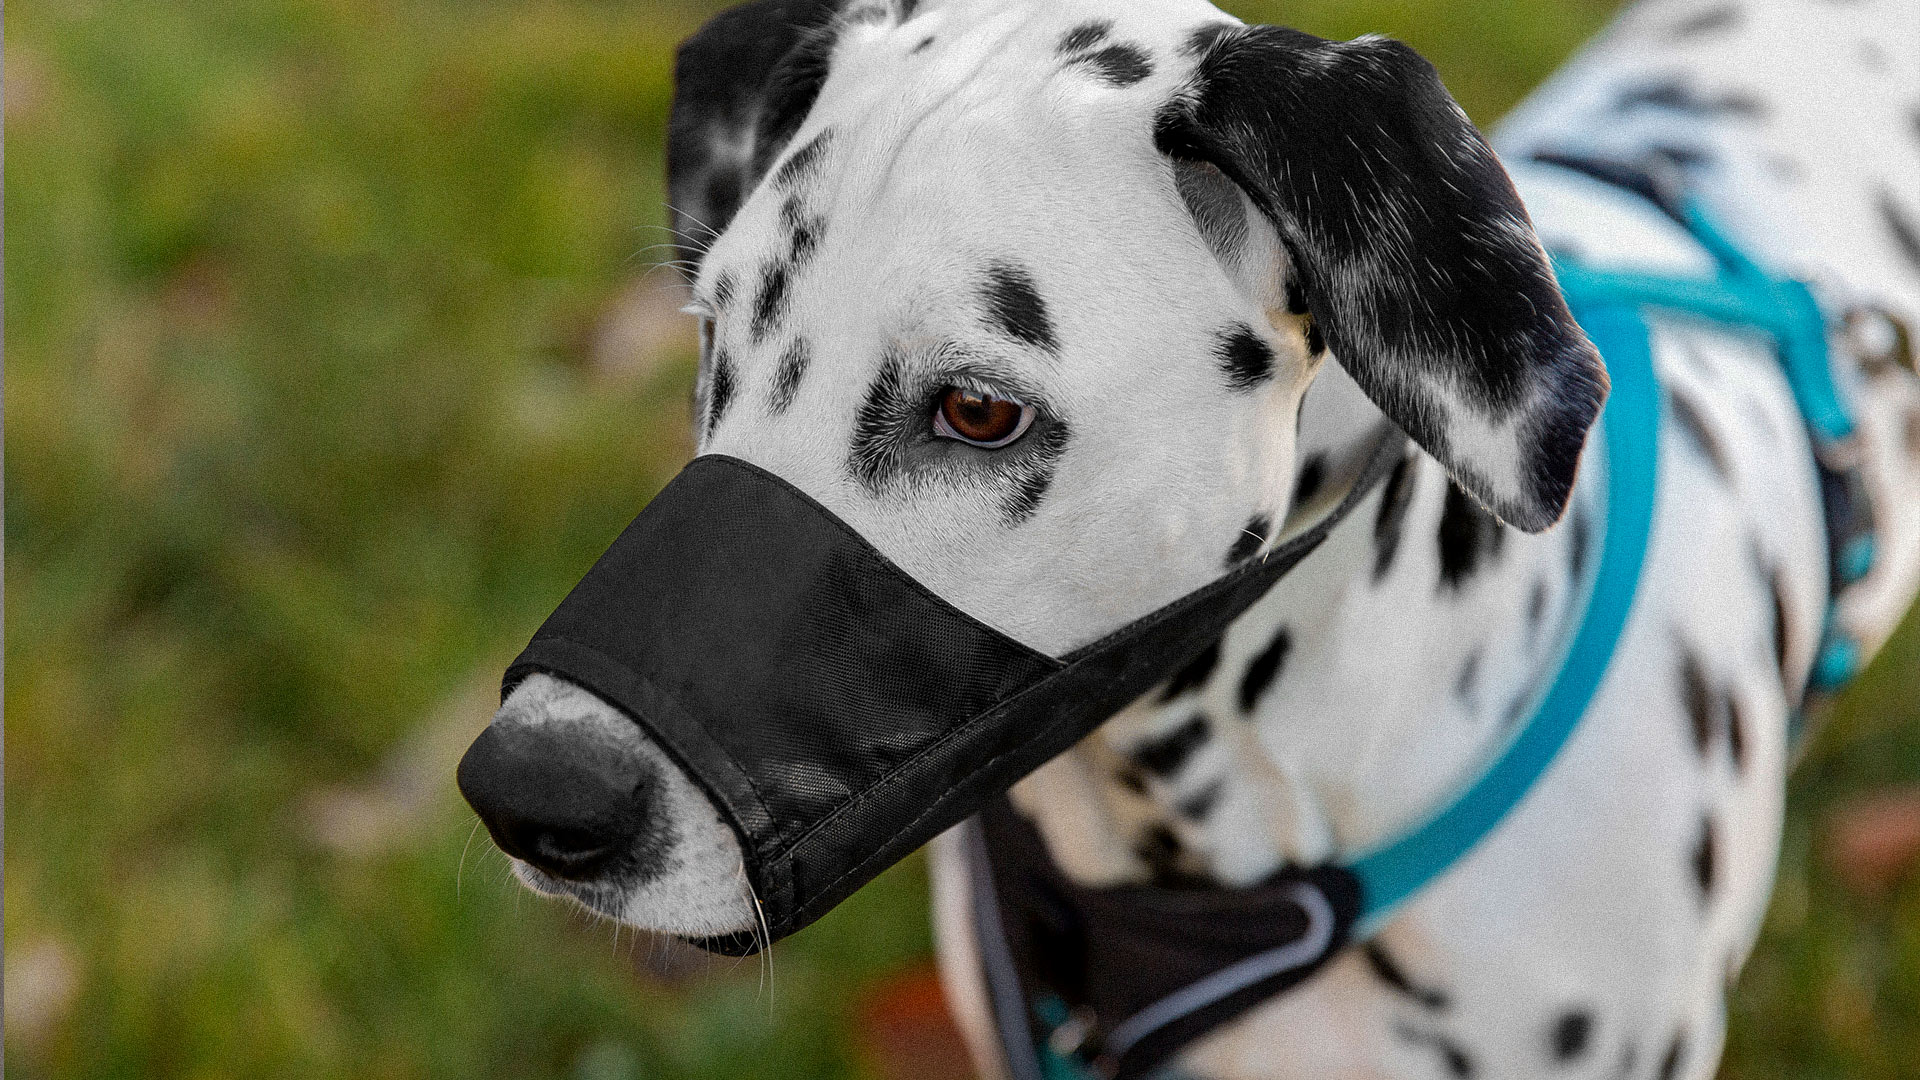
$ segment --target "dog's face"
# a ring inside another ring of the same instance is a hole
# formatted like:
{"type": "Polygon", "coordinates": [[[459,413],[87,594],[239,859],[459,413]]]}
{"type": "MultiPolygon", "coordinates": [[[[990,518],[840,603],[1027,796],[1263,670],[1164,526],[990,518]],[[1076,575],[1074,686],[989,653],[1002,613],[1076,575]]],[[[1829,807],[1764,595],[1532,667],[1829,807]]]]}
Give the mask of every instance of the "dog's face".
{"type": "MultiPolygon", "coordinates": [[[[1202,4],[929,3],[837,9],[807,0],[764,0],[720,17],[682,50],[669,169],[681,229],[701,233],[695,299],[704,341],[695,410],[702,452],[736,455],[780,475],[838,515],[913,576],[961,609],[1044,652],[1065,653],[1195,588],[1275,540],[1293,497],[1298,404],[1330,349],[1379,407],[1506,520],[1536,530],[1557,517],[1605,383],[1594,353],[1571,323],[1504,172],[1422,62],[1392,42],[1329,43],[1272,27],[1246,31],[1202,4]]],[[[520,685],[491,728],[494,768],[463,787],[529,882],[638,925],[693,935],[752,928],[737,841],[702,794],[631,722],[585,692],[540,675],[520,685]]]]}
{"type": "Polygon", "coordinates": [[[1269,539],[1289,500],[1295,408],[1320,360],[1307,341],[1308,316],[1287,314],[1282,278],[1267,266],[1242,274],[1210,246],[1179,187],[1233,220],[1232,255],[1255,264],[1278,249],[1230,182],[1209,166],[1172,167],[1153,145],[1154,112],[1180,77],[1172,64],[1123,85],[1055,52],[1060,36],[1010,21],[949,34],[932,17],[903,26],[858,23],[842,32],[821,97],[792,143],[703,258],[695,295],[707,343],[697,401],[702,451],[740,456],[785,477],[835,512],[902,567],[955,605],[1042,651],[1059,654],[1198,586],[1269,539]]]}

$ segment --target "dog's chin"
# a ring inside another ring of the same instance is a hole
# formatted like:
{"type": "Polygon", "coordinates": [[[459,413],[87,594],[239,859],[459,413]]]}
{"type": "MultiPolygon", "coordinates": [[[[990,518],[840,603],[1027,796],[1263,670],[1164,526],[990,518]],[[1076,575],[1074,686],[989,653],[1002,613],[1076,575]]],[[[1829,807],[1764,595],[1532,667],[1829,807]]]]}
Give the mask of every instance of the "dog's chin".
{"type": "Polygon", "coordinates": [[[575,881],[559,878],[520,860],[513,860],[514,874],[525,887],[545,895],[571,899],[590,912],[631,927],[693,939],[752,932],[756,927],[756,908],[738,857],[732,859],[730,871],[723,862],[688,874],[670,870],[642,884],[605,880],[575,881]]]}
{"type": "Polygon", "coordinates": [[[634,928],[696,940],[740,933],[753,933],[757,928],[756,908],[738,861],[726,888],[719,888],[705,875],[676,882],[670,874],[641,886],[605,881],[570,881],[558,878],[519,860],[513,860],[514,874],[525,887],[545,895],[572,900],[590,912],[634,928]]]}

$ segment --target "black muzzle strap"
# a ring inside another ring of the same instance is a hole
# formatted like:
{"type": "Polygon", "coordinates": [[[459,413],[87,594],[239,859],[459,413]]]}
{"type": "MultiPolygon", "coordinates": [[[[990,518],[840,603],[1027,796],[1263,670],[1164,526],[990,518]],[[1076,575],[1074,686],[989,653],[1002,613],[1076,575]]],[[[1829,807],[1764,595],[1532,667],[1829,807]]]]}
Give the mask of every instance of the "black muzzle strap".
{"type": "Polygon", "coordinates": [[[1211,583],[1060,659],[1041,654],[959,610],[910,577],[828,510],[778,476],[739,459],[714,454],[697,458],[657,495],[562,602],[505,674],[505,693],[532,672],[548,672],[587,688],[639,722],[710,796],[739,839],[766,929],[699,941],[712,951],[744,955],[804,927],[894,862],[978,809],[1184,665],[1326,537],[1404,453],[1405,437],[1393,430],[1381,438],[1352,489],[1324,519],[1211,583]]]}

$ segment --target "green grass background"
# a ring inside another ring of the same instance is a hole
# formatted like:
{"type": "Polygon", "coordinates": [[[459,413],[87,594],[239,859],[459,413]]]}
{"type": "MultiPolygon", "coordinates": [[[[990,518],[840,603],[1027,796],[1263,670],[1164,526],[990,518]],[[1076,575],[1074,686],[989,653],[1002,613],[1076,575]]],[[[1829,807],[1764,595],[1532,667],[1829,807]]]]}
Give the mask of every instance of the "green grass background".
{"type": "MultiPolygon", "coordinates": [[[[486,715],[490,680],[567,587],[688,454],[686,335],[628,365],[605,363],[599,342],[660,250],[660,152],[673,46],[715,5],[634,0],[15,0],[5,17],[5,585],[7,1076],[80,1078],[325,1077],[828,1077],[866,1074],[847,1019],[862,986],[926,960],[923,869],[911,860],[774,954],[771,992],[757,961],[662,977],[655,947],[520,892],[452,789],[451,762],[486,715]]],[[[1920,1076],[1920,885],[1866,900],[1840,889],[1817,856],[1823,810],[1852,793],[1920,777],[1920,628],[1910,627],[1845,701],[1796,777],[1782,879],[1764,942],[1734,998],[1729,1078],[1920,1076]]],[[[1384,30],[1425,51],[1476,120],[1491,122],[1607,18],[1609,0],[1305,0],[1226,5],[1244,15],[1337,36],[1384,30]]]]}

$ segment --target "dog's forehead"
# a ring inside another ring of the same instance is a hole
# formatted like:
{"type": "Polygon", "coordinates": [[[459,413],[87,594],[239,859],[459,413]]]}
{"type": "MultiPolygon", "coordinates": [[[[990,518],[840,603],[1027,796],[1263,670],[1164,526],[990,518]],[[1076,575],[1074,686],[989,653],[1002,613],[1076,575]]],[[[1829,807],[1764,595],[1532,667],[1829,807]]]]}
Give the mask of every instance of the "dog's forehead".
{"type": "MultiPolygon", "coordinates": [[[[1197,57],[1196,41],[1231,20],[1205,3],[1175,5],[1012,3],[920,6],[906,21],[852,14],[838,33],[827,78],[807,119],[711,252],[702,273],[704,294],[728,295],[731,281],[753,284],[763,266],[808,264],[806,278],[833,280],[836,305],[862,294],[897,307],[940,308],[943,295],[970,288],[983,269],[1010,260],[1023,268],[1070,258],[1085,270],[1135,261],[1180,219],[1169,172],[1153,144],[1154,119],[1185,81],[1197,57]]],[[[797,272],[788,288],[804,292],[797,272]]]]}
{"type": "Polygon", "coordinates": [[[1224,18],[1203,4],[1188,14],[1129,5],[1011,4],[939,8],[901,23],[852,24],[842,31],[825,85],[806,125],[808,132],[830,132],[843,163],[832,171],[842,199],[961,202],[1005,211],[1041,214],[1100,190],[1138,187],[1132,183],[1102,183],[1102,173],[1125,172],[1127,165],[1150,161],[1153,119],[1195,65],[1194,34],[1224,18]]]}

